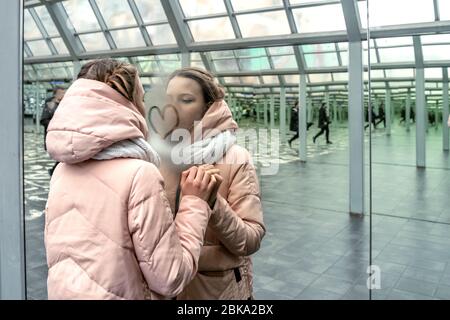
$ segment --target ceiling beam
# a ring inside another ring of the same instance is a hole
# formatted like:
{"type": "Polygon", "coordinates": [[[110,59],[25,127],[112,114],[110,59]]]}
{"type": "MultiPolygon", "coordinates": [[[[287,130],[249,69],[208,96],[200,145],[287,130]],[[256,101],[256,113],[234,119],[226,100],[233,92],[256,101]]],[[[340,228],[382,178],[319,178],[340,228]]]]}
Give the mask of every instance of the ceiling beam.
{"type": "Polygon", "coordinates": [[[416,68],[424,68],[424,61],[422,47],[421,40],[420,36],[413,36],[413,41],[415,58],[415,62],[416,68]]]}
{"type": "Polygon", "coordinates": [[[65,11],[61,3],[57,2],[50,2],[46,1],[44,4],[60,35],[63,41],[67,48],[72,61],[76,61],[79,60],[78,56],[84,51],[83,47],[80,40],[76,38],[74,34],[67,28],[67,16],[65,11]]]}
{"type": "Polygon", "coordinates": [[[193,41],[192,36],[188,30],[188,28],[184,21],[184,15],[181,6],[177,0],[166,0],[160,2],[163,8],[176,40],[181,52],[188,52],[188,46],[193,41]]]}
{"type": "Polygon", "coordinates": [[[360,24],[359,14],[357,6],[357,0],[341,0],[341,3],[347,30],[348,38],[349,42],[361,41],[362,37],[361,22],[360,24]]]}
{"type": "MultiPolygon", "coordinates": [[[[292,9],[288,0],[283,0],[283,4],[287,17],[291,33],[291,34],[295,34],[298,32],[295,20],[292,11],[292,9]]],[[[294,48],[294,53],[298,67],[299,74],[304,74],[305,72],[305,65],[303,59],[303,53],[301,47],[297,46],[292,47],[294,48]]]]}

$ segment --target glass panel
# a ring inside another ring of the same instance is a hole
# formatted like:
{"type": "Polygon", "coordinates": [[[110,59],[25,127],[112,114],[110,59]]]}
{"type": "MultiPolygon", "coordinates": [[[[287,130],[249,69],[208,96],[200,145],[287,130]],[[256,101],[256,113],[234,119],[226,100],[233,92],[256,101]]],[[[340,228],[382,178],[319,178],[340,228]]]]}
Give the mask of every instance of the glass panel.
{"type": "Polygon", "coordinates": [[[50,68],[45,68],[37,70],[38,78],[41,79],[52,79],[53,77],[53,75],[50,68]]]}
{"type": "Polygon", "coordinates": [[[346,51],[339,51],[339,53],[338,53],[340,57],[341,61],[341,65],[343,66],[347,66],[348,64],[348,52],[346,51]]]}
{"type": "Polygon", "coordinates": [[[291,5],[298,4],[302,4],[314,2],[314,3],[318,2],[316,3],[323,2],[329,2],[329,0],[313,0],[315,1],[309,0],[289,0],[289,1],[291,5]]]}
{"type": "Polygon", "coordinates": [[[148,61],[140,61],[139,64],[143,72],[149,72],[147,73],[156,72],[161,72],[161,69],[156,61],[146,60],[148,61]]]}
{"type": "Polygon", "coordinates": [[[390,69],[386,70],[385,69],[386,77],[391,78],[413,78],[414,76],[414,70],[412,69],[395,69],[389,70],[390,69]]]}
{"type": "Polygon", "coordinates": [[[400,46],[405,45],[413,45],[413,42],[412,37],[397,37],[393,38],[387,38],[375,39],[377,46],[380,47],[400,46]]]}
{"type": "MultiPolygon", "coordinates": [[[[375,47],[375,43],[373,39],[371,39],[370,42],[370,48],[374,48],[375,47]]],[[[367,41],[363,41],[363,48],[367,50],[368,49],[368,45],[367,41]]]]}
{"type": "Polygon", "coordinates": [[[52,41],[58,53],[59,54],[64,55],[62,54],[67,54],[69,53],[67,48],[62,39],[63,38],[53,38],[52,41]]]}
{"type": "Polygon", "coordinates": [[[109,44],[108,44],[104,35],[101,31],[96,33],[85,34],[79,35],[80,39],[82,42],[84,47],[87,52],[94,51],[109,50],[110,48],[109,44]]]}
{"type": "Polygon", "coordinates": [[[266,57],[266,50],[263,48],[251,48],[249,49],[243,49],[235,50],[235,53],[237,57],[244,57],[242,58],[251,57],[266,57]]]}
{"type": "Polygon", "coordinates": [[[450,35],[448,34],[436,34],[434,35],[422,35],[421,38],[421,43],[424,44],[443,43],[450,43],[450,35]]]}
{"type": "Polygon", "coordinates": [[[283,69],[288,68],[286,69],[293,68],[298,68],[295,56],[291,55],[287,56],[272,56],[272,60],[274,68],[277,69],[283,69]]]}
{"type": "Polygon", "coordinates": [[[308,68],[330,67],[338,66],[339,65],[338,60],[336,53],[319,53],[315,54],[304,54],[305,58],[306,64],[308,68]]]}
{"type": "Polygon", "coordinates": [[[101,30],[96,17],[88,1],[89,0],[68,0],[62,2],[63,5],[72,24],[77,32],[81,32],[95,30],[101,30]]]}
{"type": "Polygon", "coordinates": [[[262,76],[264,84],[279,84],[279,80],[278,76],[262,76]]]}
{"type": "Polygon", "coordinates": [[[147,26],[146,28],[150,36],[153,45],[157,45],[176,44],[176,40],[173,34],[171,27],[167,24],[165,24],[161,25],[147,26]]]}
{"type": "Polygon", "coordinates": [[[331,5],[326,5],[294,9],[293,10],[294,17],[296,21],[297,29],[299,33],[320,32],[333,31],[346,30],[346,26],[342,10],[341,4],[335,4],[331,5]]]}
{"type": "MultiPolygon", "coordinates": [[[[418,1],[404,0],[397,0],[393,1],[389,0],[370,1],[370,13],[371,27],[374,27],[390,25],[397,25],[413,23],[430,22],[434,21],[435,17],[434,12],[433,0],[422,0],[418,1]]],[[[361,20],[363,28],[367,28],[367,18],[366,2],[360,0],[358,3],[361,20]]]]}
{"type": "Polygon", "coordinates": [[[228,18],[224,17],[225,18],[218,18],[189,21],[188,24],[195,41],[210,41],[219,40],[234,39],[235,37],[231,24],[228,18]]]}
{"type": "Polygon", "coordinates": [[[127,1],[128,0],[96,0],[97,4],[104,19],[106,23],[109,28],[132,26],[137,25],[137,23],[127,1]]]}
{"type": "Polygon", "coordinates": [[[255,1],[255,0],[251,1],[233,0],[231,0],[233,9],[236,13],[236,11],[240,11],[256,9],[270,7],[278,6],[282,6],[283,5],[282,0],[259,0],[255,1]]]}
{"type": "Polygon", "coordinates": [[[59,36],[59,33],[56,27],[45,6],[39,6],[34,8],[46,30],[47,33],[50,37],[55,36],[59,36]]]}
{"type": "Polygon", "coordinates": [[[33,54],[33,56],[42,56],[51,55],[51,52],[45,40],[36,40],[34,41],[28,41],[27,43],[33,54]]]}
{"type": "Polygon", "coordinates": [[[347,51],[348,49],[348,43],[346,42],[342,42],[338,43],[338,49],[343,51],[347,51]]]}
{"type": "Polygon", "coordinates": [[[200,60],[202,60],[201,57],[200,53],[196,52],[192,52],[191,54],[190,52],[191,61],[198,60],[202,61],[200,60]]]}
{"type": "Polygon", "coordinates": [[[251,37],[267,36],[289,34],[291,33],[285,11],[273,11],[271,12],[259,13],[251,14],[237,15],[237,19],[239,24],[242,35],[244,38],[251,37]]]}
{"type": "Polygon", "coordinates": [[[415,60],[414,51],[413,47],[401,47],[397,48],[388,48],[378,49],[379,55],[380,55],[380,59],[382,63],[397,62],[411,62],[415,60]]]}
{"type": "Polygon", "coordinates": [[[213,61],[215,68],[218,72],[227,71],[236,71],[238,70],[238,66],[236,60],[234,59],[227,59],[225,60],[215,60],[213,61]]]}
{"type": "Polygon", "coordinates": [[[394,82],[389,82],[389,87],[409,87],[411,86],[411,82],[403,81],[392,81],[394,82]]]}
{"type": "MultiPolygon", "coordinates": [[[[370,56],[371,62],[372,64],[377,63],[379,63],[377,55],[375,49],[370,49],[370,56]]],[[[364,61],[364,65],[368,65],[368,57],[367,50],[364,50],[363,61],[364,61]]],[[[348,57],[347,55],[347,59],[348,61],[348,57]]]]}
{"type": "Polygon", "coordinates": [[[167,73],[173,72],[175,70],[181,68],[181,61],[179,55],[175,54],[170,54],[168,55],[162,55],[158,56],[162,70],[167,73]]]}
{"type": "Polygon", "coordinates": [[[430,79],[442,79],[443,77],[442,68],[425,68],[424,74],[425,72],[425,78],[430,79]]]}
{"type": "MultiPolygon", "coordinates": [[[[378,70],[371,70],[371,78],[376,79],[385,79],[385,75],[383,70],[382,70],[376,69],[378,70]]],[[[364,80],[366,81],[368,80],[368,76],[366,71],[364,74],[364,80]]]]}
{"type": "Polygon", "coordinates": [[[325,73],[323,74],[309,74],[309,81],[313,83],[326,82],[331,82],[332,80],[331,74],[329,73],[325,73]]]}
{"type": "Polygon", "coordinates": [[[422,47],[424,60],[426,61],[441,60],[449,60],[450,58],[450,45],[427,45],[422,47]]]}
{"type": "Polygon", "coordinates": [[[202,61],[201,61],[193,60],[195,61],[191,61],[191,66],[194,67],[205,69],[206,69],[202,61]]]}
{"type": "Polygon", "coordinates": [[[67,73],[65,68],[60,67],[58,68],[53,68],[52,71],[56,79],[57,78],[64,78],[62,79],[70,78],[70,77],[67,73]]]}
{"type": "Polygon", "coordinates": [[[450,20],[450,1],[446,0],[438,0],[439,6],[440,21],[441,20],[450,20]]]}
{"type": "Polygon", "coordinates": [[[142,77],[140,78],[141,80],[142,85],[146,86],[145,85],[149,86],[153,83],[152,82],[150,77],[142,77]]]}
{"type": "Polygon", "coordinates": [[[216,14],[223,13],[227,13],[223,0],[179,0],[181,6],[186,17],[191,17],[196,16],[216,14]]]}
{"type": "Polygon", "coordinates": [[[144,23],[152,23],[158,21],[166,21],[167,19],[165,12],[161,4],[160,0],[134,0],[137,6],[144,23]]]}
{"type": "Polygon", "coordinates": [[[280,55],[293,54],[294,52],[293,47],[289,46],[284,46],[286,47],[272,47],[268,48],[270,54],[273,55],[280,55]]]}
{"type": "Polygon", "coordinates": [[[259,78],[255,76],[248,76],[244,77],[240,77],[243,84],[250,85],[259,85],[260,83],[259,78]]]}
{"type": "Polygon", "coordinates": [[[225,77],[221,78],[223,79],[225,83],[230,84],[241,84],[240,77],[225,77]]]}
{"type": "Polygon", "coordinates": [[[300,82],[300,76],[298,75],[285,75],[284,78],[285,82],[291,84],[299,84],[300,82]]]}
{"type": "Polygon", "coordinates": [[[271,69],[270,66],[269,62],[267,57],[263,57],[259,58],[255,58],[247,59],[240,58],[239,60],[239,64],[242,70],[247,71],[255,71],[263,69],[271,69]]]}
{"type": "Polygon", "coordinates": [[[214,59],[219,58],[233,58],[234,56],[234,52],[231,50],[228,50],[224,51],[214,51],[210,53],[212,58],[214,59]]]}
{"type": "Polygon", "coordinates": [[[302,49],[304,53],[321,52],[328,52],[330,51],[335,52],[336,50],[335,44],[333,43],[327,43],[325,44],[314,44],[302,45],[301,48],[302,49]]]}
{"type": "Polygon", "coordinates": [[[133,29],[128,29],[111,31],[111,34],[118,48],[126,48],[145,47],[146,45],[143,38],[139,28],[131,28],[133,29]]]}
{"type": "Polygon", "coordinates": [[[43,36],[39,30],[37,26],[28,9],[27,8],[24,12],[24,38],[25,40],[29,39],[38,38],[43,38],[43,36]]]}
{"type": "Polygon", "coordinates": [[[348,81],[349,77],[348,79],[348,73],[344,72],[340,73],[333,73],[334,82],[335,81],[348,81]]]}
{"type": "MultiPolygon", "coordinates": [[[[372,85],[372,87],[377,88],[385,88],[386,86],[385,82],[373,82],[372,85]]],[[[380,92],[384,93],[384,91],[374,91],[376,92],[380,92]]]]}

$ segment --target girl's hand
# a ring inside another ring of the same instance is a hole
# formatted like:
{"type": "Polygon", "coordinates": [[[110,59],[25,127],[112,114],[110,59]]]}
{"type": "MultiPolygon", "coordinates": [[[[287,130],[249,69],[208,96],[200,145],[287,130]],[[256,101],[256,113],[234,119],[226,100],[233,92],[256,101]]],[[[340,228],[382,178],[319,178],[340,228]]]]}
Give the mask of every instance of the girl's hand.
{"type": "Polygon", "coordinates": [[[182,173],[181,178],[180,186],[182,195],[191,195],[196,196],[208,202],[212,191],[217,183],[216,179],[210,172],[206,170],[202,167],[198,167],[194,166],[187,170],[182,173]]]}

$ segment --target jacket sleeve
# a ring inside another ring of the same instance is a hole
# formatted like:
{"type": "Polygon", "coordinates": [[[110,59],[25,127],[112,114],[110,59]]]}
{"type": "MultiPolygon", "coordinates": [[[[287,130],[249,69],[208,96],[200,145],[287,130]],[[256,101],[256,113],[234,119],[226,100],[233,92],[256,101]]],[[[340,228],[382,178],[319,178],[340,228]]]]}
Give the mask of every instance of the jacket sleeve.
{"type": "Polygon", "coordinates": [[[232,253],[239,256],[247,256],[253,254],[260,248],[260,244],[265,232],[259,186],[255,169],[250,163],[245,163],[240,166],[238,170],[231,179],[227,200],[218,194],[209,225],[215,233],[223,245],[232,253]]]}
{"type": "Polygon", "coordinates": [[[48,107],[48,103],[46,103],[43,109],[40,120],[40,124],[43,126],[47,127],[49,124],[51,119],[51,115],[50,111],[48,107]]]}
{"type": "Polygon", "coordinates": [[[141,270],[148,284],[150,290],[166,297],[173,297],[181,293],[184,288],[193,278],[197,271],[199,258],[207,225],[211,212],[207,203],[198,197],[192,196],[184,196],[181,201],[179,210],[175,220],[171,211],[164,189],[163,180],[158,170],[152,165],[147,163],[136,172],[130,192],[128,223],[137,259],[141,270]]]}

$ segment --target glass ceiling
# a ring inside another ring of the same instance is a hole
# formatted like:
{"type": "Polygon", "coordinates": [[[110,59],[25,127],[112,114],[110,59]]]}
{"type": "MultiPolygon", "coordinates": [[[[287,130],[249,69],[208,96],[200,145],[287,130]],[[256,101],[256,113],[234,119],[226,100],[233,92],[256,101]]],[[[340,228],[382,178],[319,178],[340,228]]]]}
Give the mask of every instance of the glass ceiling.
{"type": "MultiPolygon", "coordinates": [[[[288,0],[285,7],[284,0],[177,0],[163,6],[162,0],[56,0],[46,5],[25,5],[24,20],[24,48],[25,62],[32,61],[25,74],[26,80],[53,79],[71,79],[74,65],[70,62],[44,63],[38,62],[67,61],[89,59],[91,54],[98,56],[117,50],[121,56],[134,56],[128,60],[137,65],[149,84],[156,82],[159,77],[181,67],[181,57],[177,39],[183,38],[187,45],[211,45],[213,49],[202,53],[192,52],[190,56],[192,66],[207,67],[218,74],[222,84],[248,86],[297,86],[299,81],[298,71],[303,67],[308,74],[307,81],[312,84],[348,83],[348,43],[340,39],[326,43],[274,46],[269,40],[291,35],[310,36],[339,33],[346,34],[343,6],[337,0],[288,0]],[[237,43],[235,48],[246,47],[245,41],[257,41],[259,38],[267,43],[254,48],[216,51],[217,45],[237,43]],[[182,17],[182,21],[169,21],[166,11],[174,11],[169,16],[182,17]],[[61,14],[60,23],[52,19],[61,14]],[[182,28],[182,33],[177,35],[177,28],[182,28]],[[153,54],[144,51],[150,48],[153,54]],[[75,52],[75,57],[68,52],[75,52]]],[[[415,26],[450,21],[450,0],[375,0],[370,2],[371,26],[380,30],[411,24],[415,26]]],[[[376,67],[371,76],[378,81],[394,80],[393,86],[407,83],[414,85],[415,50],[412,35],[401,37],[377,38],[370,42],[371,63],[376,67]]],[[[423,58],[426,66],[447,66],[450,61],[450,34],[429,34],[420,36],[423,58]]],[[[357,12],[363,34],[367,28],[366,13],[366,1],[357,0],[357,12]]],[[[426,80],[442,79],[442,68],[426,68],[426,80]]],[[[367,66],[368,45],[364,40],[364,61],[367,66]]]]}

